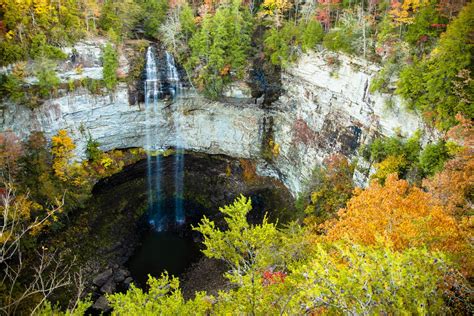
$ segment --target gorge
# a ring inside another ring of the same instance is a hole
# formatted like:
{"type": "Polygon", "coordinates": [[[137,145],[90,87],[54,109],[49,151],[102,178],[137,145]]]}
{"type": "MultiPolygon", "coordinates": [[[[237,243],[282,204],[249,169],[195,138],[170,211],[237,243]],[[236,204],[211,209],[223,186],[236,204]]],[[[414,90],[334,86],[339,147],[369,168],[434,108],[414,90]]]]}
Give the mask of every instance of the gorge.
{"type": "Polygon", "coordinates": [[[0,5],[0,315],[387,315],[410,314],[473,315],[474,254],[473,245],[474,166],[473,55],[474,3],[464,0],[354,0],[256,0],[102,0],[1,0],[0,5]]]}

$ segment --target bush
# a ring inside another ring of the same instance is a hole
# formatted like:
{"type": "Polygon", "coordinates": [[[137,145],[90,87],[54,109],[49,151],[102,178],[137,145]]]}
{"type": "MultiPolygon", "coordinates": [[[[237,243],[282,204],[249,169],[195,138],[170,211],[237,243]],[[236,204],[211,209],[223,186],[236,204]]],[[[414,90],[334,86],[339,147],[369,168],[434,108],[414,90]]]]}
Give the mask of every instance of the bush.
{"type": "Polygon", "coordinates": [[[56,74],[55,70],[56,64],[50,60],[44,59],[39,62],[35,74],[38,80],[39,93],[41,97],[46,97],[55,94],[56,90],[60,83],[60,80],[56,74]]]}
{"type": "Polygon", "coordinates": [[[42,33],[39,33],[33,36],[30,48],[30,58],[40,58],[59,59],[63,59],[67,58],[67,54],[66,54],[58,48],[47,44],[46,36],[42,33]]]}
{"type": "Polygon", "coordinates": [[[439,141],[434,144],[429,144],[425,147],[420,156],[419,160],[420,166],[425,175],[431,176],[438,172],[442,170],[446,161],[451,158],[451,157],[448,151],[448,147],[444,141],[439,141]]]}
{"type": "Polygon", "coordinates": [[[25,52],[24,48],[17,44],[11,41],[7,41],[1,40],[0,43],[0,66],[7,66],[5,65],[11,64],[17,61],[22,60],[25,58],[25,52]]]}
{"type": "Polygon", "coordinates": [[[352,45],[353,36],[351,28],[334,28],[326,34],[323,40],[323,45],[328,49],[334,51],[340,51],[345,53],[350,54],[354,53],[355,51],[352,45]]]}
{"type": "Polygon", "coordinates": [[[306,23],[300,23],[300,27],[302,34],[302,47],[304,51],[310,49],[314,49],[317,44],[321,42],[324,36],[324,32],[320,22],[313,19],[306,23]]]}
{"type": "Polygon", "coordinates": [[[23,82],[19,77],[13,74],[9,75],[3,74],[0,77],[0,89],[1,95],[7,97],[12,101],[18,103],[23,103],[26,99],[26,95],[24,91],[22,86],[23,82]]]}

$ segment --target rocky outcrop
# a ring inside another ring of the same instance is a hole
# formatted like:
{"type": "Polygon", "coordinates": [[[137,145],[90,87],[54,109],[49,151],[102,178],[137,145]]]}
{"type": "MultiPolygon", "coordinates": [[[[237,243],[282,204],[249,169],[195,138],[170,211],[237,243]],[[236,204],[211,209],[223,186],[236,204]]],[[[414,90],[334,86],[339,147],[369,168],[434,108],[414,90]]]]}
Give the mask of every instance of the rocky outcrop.
{"type": "MultiPolygon", "coordinates": [[[[285,183],[292,192],[300,192],[310,178],[315,167],[333,153],[341,153],[350,158],[357,157],[360,145],[369,143],[373,137],[379,135],[392,136],[396,134],[410,135],[418,129],[427,129],[418,116],[405,110],[401,100],[396,96],[389,94],[371,93],[369,87],[375,75],[381,68],[364,60],[331,53],[310,53],[301,57],[299,62],[282,73],[282,83],[284,91],[267,115],[273,122],[273,142],[279,145],[279,155],[274,160],[274,165],[285,183]]],[[[361,184],[367,179],[367,175],[356,174],[356,179],[361,184]]]]}
{"type": "MultiPolygon", "coordinates": [[[[218,102],[208,100],[190,91],[174,103],[161,102],[158,111],[147,118],[142,103],[130,105],[128,85],[121,83],[113,94],[94,95],[82,88],[61,97],[50,99],[34,111],[14,104],[5,105],[1,118],[1,130],[10,130],[25,138],[33,130],[43,131],[49,138],[60,129],[68,129],[76,142],[78,157],[83,157],[89,136],[100,142],[102,150],[131,147],[144,147],[147,132],[156,140],[157,145],[164,148],[176,146],[176,126],[178,126],[182,145],[188,150],[213,154],[223,154],[235,157],[252,158],[260,161],[257,170],[262,174],[277,177],[284,182],[294,195],[303,190],[306,182],[310,179],[312,171],[324,158],[338,151],[352,158],[357,156],[357,149],[376,135],[410,134],[424,126],[418,117],[403,110],[402,102],[395,96],[368,92],[371,80],[379,68],[362,60],[331,54],[313,53],[302,56],[299,62],[282,73],[282,96],[270,106],[263,107],[253,99],[245,98],[249,94],[240,87],[231,87],[227,95],[239,98],[227,98],[218,102]],[[280,147],[273,157],[263,159],[262,151],[270,145],[280,147]]],[[[84,72],[97,72],[100,49],[88,42],[76,49],[77,58],[85,65],[84,72]]],[[[121,56],[124,74],[129,70],[126,60],[121,56]]],[[[358,179],[364,179],[363,175],[358,175],[358,179]]]]}

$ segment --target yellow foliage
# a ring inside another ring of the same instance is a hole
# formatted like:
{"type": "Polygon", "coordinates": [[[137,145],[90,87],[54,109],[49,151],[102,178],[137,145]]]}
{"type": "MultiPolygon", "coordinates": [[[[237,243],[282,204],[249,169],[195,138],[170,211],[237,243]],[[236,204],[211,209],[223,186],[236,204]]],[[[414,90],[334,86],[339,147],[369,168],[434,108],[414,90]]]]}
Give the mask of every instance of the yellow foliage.
{"type": "Polygon", "coordinates": [[[401,0],[402,2],[397,1],[399,0],[394,0],[391,4],[392,8],[389,12],[392,16],[395,22],[399,24],[409,24],[413,23],[415,14],[423,5],[429,4],[429,0],[401,0]]]}
{"type": "Polygon", "coordinates": [[[277,158],[280,152],[280,145],[276,143],[272,140],[271,141],[270,139],[269,144],[273,157],[277,158]]]}
{"type": "Polygon", "coordinates": [[[59,130],[57,135],[52,137],[52,145],[51,152],[53,156],[53,168],[55,175],[63,181],[66,181],[69,167],[69,163],[70,159],[74,156],[74,152],[73,152],[76,147],[73,141],[69,136],[67,130],[59,130]]]}
{"type": "Polygon", "coordinates": [[[406,159],[402,156],[388,156],[386,159],[379,163],[375,164],[376,172],[370,177],[373,179],[377,179],[383,183],[389,174],[393,174],[394,173],[399,174],[400,170],[406,167],[407,163],[406,159]]]}

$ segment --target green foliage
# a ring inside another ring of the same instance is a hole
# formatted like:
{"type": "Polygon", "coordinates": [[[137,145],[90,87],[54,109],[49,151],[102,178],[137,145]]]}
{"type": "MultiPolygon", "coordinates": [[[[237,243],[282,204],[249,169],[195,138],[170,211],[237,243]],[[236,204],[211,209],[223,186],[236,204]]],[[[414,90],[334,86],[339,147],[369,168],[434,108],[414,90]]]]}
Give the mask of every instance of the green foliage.
{"type": "Polygon", "coordinates": [[[248,55],[250,51],[250,35],[252,31],[252,19],[247,8],[242,6],[240,0],[234,0],[231,5],[221,5],[216,11],[214,15],[207,14],[203,18],[200,29],[195,32],[189,43],[191,54],[185,67],[190,71],[194,71],[194,79],[199,89],[204,91],[206,95],[212,98],[217,98],[221,93],[224,86],[234,78],[242,78],[248,62],[248,55]]]}
{"type": "Polygon", "coordinates": [[[421,8],[418,13],[415,17],[413,23],[408,25],[406,33],[404,34],[404,38],[410,45],[415,46],[425,46],[425,49],[421,50],[424,51],[430,47],[434,40],[438,38],[441,33],[441,28],[434,27],[431,25],[436,25],[443,24],[447,23],[447,19],[441,17],[440,10],[436,10],[436,5],[433,3],[428,5],[421,8]]]}
{"type": "Polygon", "coordinates": [[[114,90],[118,82],[117,74],[117,70],[119,65],[118,59],[118,55],[115,49],[111,44],[107,44],[103,50],[103,78],[106,86],[109,91],[114,90]]]}
{"type": "Polygon", "coordinates": [[[327,220],[334,217],[339,209],[344,207],[352,195],[354,185],[352,180],[354,168],[347,160],[346,158],[340,155],[334,155],[325,161],[323,166],[316,168],[313,174],[313,183],[311,187],[311,192],[310,197],[311,203],[305,207],[305,214],[311,216],[306,219],[306,223],[317,226],[327,220]]]}
{"type": "Polygon", "coordinates": [[[407,100],[409,107],[422,111],[427,119],[441,129],[447,129],[455,124],[455,116],[458,112],[470,119],[474,119],[474,108],[472,104],[473,87],[472,82],[465,78],[470,76],[470,68],[472,68],[472,53],[473,45],[469,38],[474,27],[474,3],[468,3],[456,19],[449,24],[446,32],[442,35],[438,44],[429,56],[419,60],[415,59],[411,65],[402,70],[396,91],[407,100]],[[467,74],[463,77],[463,71],[467,74]]]}
{"type": "Polygon", "coordinates": [[[421,153],[419,160],[419,164],[424,174],[430,176],[442,170],[444,166],[444,163],[452,157],[449,153],[448,147],[444,141],[439,141],[434,144],[427,144],[423,151],[421,153]]]}
{"type": "Polygon", "coordinates": [[[26,102],[26,95],[23,89],[23,84],[24,84],[23,80],[14,74],[6,75],[8,74],[2,74],[0,77],[0,89],[1,95],[8,98],[12,101],[20,104],[26,102]]]}
{"type": "Polygon", "coordinates": [[[86,311],[92,306],[92,301],[88,298],[77,302],[77,306],[75,306],[72,310],[68,309],[65,311],[61,310],[60,306],[55,306],[50,303],[52,302],[46,301],[42,305],[34,315],[39,316],[79,316],[86,315],[86,311]]]}
{"type": "Polygon", "coordinates": [[[232,204],[220,209],[226,215],[227,231],[216,229],[214,222],[204,219],[197,230],[204,234],[205,253],[208,257],[222,259],[229,263],[233,270],[227,276],[235,286],[230,290],[220,291],[217,297],[208,296],[200,291],[193,300],[183,300],[178,280],[165,274],[158,280],[150,277],[148,282],[150,289],[147,294],[133,285],[128,292],[108,296],[115,313],[119,315],[185,314],[208,315],[275,315],[294,315],[323,313],[336,314],[366,314],[395,313],[420,314],[446,312],[440,287],[443,278],[447,271],[447,264],[443,255],[437,252],[430,252],[425,249],[411,248],[401,251],[394,251],[383,246],[370,247],[338,242],[329,244],[321,242],[308,243],[308,232],[295,223],[280,231],[265,221],[260,225],[247,224],[246,217],[251,207],[249,200],[241,196],[232,204]]]}
{"type": "Polygon", "coordinates": [[[137,2],[133,0],[106,0],[103,5],[102,9],[102,13],[99,19],[98,24],[101,29],[110,35],[113,33],[117,40],[128,36],[139,20],[141,12],[145,12],[149,14],[153,12],[142,11],[146,8],[141,8],[137,2]]]}
{"type": "Polygon", "coordinates": [[[334,28],[326,34],[323,40],[323,45],[330,50],[335,51],[340,51],[349,54],[356,52],[351,42],[355,39],[352,30],[349,28],[334,28]]]}
{"type": "Polygon", "coordinates": [[[270,60],[273,64],[286,66],[289,63],[293,62],[297,59],[298,53],[298,42],[296,42],[299,37],[299,31],[297,27],[291,22],[286,22],[281,29],[274,28],[270,29],[266,32],[264,41],[266,54],[270,56],[270,60]]]}
{"type": "Polygon", "coordinates": [[[168,8],[168,0],[143,0],[141,4],[142,12],[142,21],[145,35],[159,40],[159,29],[160,25],[164,22],[168,8]]]}
{"type": "Polygon", "coordinates": [[[4,66],[15,62],[21,60],[25,59],[26,52],[25,51],[22,46],[12,41],[0,41],[0,65],[4,66]]]}
{"type": "Polygon", "coordinates": [[[365,158],[378,164],[375,166],[381,169],[373,176],[383,182],[386,176],[391,173],[397,173],[401,178],[405,178],[409,174],[413,172],[417,173],[417,165],[421,148],[420,139],[421,135],[420,132],[416,132],[413,136],[406,140],[399,136],[384,138],[377,138],[371,143],[368,149],[368,156],[366,153],[365,158]]]}
{"type": "Polygon", "coordinates": [[[392,173],[396,173],[402,178],[406,178],[409,174],[417,179],[427,176],[430,176],[442,170],[445,162],[452,157],[452,153],[449,149],[448,144],[441,140],[434,144],[427,144],[422,150],[420,142],[420,133],[416,132],[413,136],[406,140],[398,136],[394,137],[376,139],[369,147],[369,154],[365,158],[377,163],[377,171],[374,177],[383,181],[388,174],[392,173]]]}
{"type": "Polygon", "coordinates": [[[185,301],[179,286],[179,280],[174,277],[170,278],[166,272],[160,279],[149,277],[148,283],[149,289],[145,294],[142,289],[138,288],[132,284],[127,293],[118,293],[106,296],[113,310],[113,315],[207,315],[212,305],[210,299],[207,298],[204,293],[196,293],[195,299],[185,301]]]}
{"type": "Polygon", "coordinates": [[[322,41],[323,37],[323,29],[321,25],[318,21],[312,19],[306,23],[300,23],[299,27],[302,29],[302,45],[303,51],[310,49],[314,49],[316,45],[322,41]]]}
{"type": "Polygon", "coordinates": [[[210,258],[214,258],[224,260],[232,269],[232,278],[241,276],[257,265],[264,265],[262,261],[268,254],[263,253],[269,250],[271,244],[275,242],[277,233],[276,226],[268,222],[266,215],[261,225],[250,225],[247,221],[247,215],[251,208],[251,200],[241,196],[232,204],[219,209],[224,214],[228,229],[225,231],[218,229],[212,221],[204,217],[199,225],[193,229],[203,234],[204,238],[203,243],[205,247],[203,253],[210,258]]]}
{"type": "Polygon", "coordinates": [[[299,55],[300,50],[304,51],[315,48],[316,44],[321,42],[323,35],[323,30],[321,24],[317,21],[311,19],[308,23],[302,22],[297,25],[291,21],[285,22],[280,29],[274,28],[269,29],[266,33],[264,42],[266,54],[270,57],[270,61],[275,65],[286,66],[290,63],[295,61],[299,55]]]}
{"type": "Polygon", "coordinates": [[[181,9],[180,13],[179,18],[181,29],[181,34],[184,36],[186,44],[189,40],[196,31],[196,26],[194,20],[194,14],[192,9],[186,1],[182,6],[181,9]]]}
{"type": "Polygon", "coordinates": [[[33,36],[32,39],[30,49],[30,57],[35,58],[63,59],[68,56],[58,48],[47,44],[47,40],[45,34],[40,33],[33,36]]]}
{"type": "Polygon", "coordinates": [[[421,135],[420,132],[416,132],[413,136],[406,140],[399,136],[390,137],[386,138],[377,138],[370,146],[370,159],[376,162],[380,162],[389,156],[404,156],[409,162],[413,162],[417,160],[419,153],[421,149],[420,140],[421,135]]]}
{"type": "Polygon", "coordinates": [[[45,97],[51,96],[55,94],[58,87],[60,83],[60,80],[55,71],[56,65],[52,60],[43,59],[37,64],[37,68],[35,74],[38,80],[38,85],[40,96],[45,97]]]}
{"type": "Polygon", "coordinates": [[[3,0],[0,5],[0,16],[2,16],[2,31],[0,31],[0,65],[6,65],[26,58],[28,52],[32,58],[42,57],[49,58],[64,58],[64,54],[57,48],[64,45],[70,44],[84,36],[84,20],[81,8],[82,2],[70,0],[57,2],[53,5],[50,1],[29,1],[3,0]]]}
{"type": "Polygon", "coordinates": [[[100,144],[99,142],[95,140],[89,135],[86,148],[86,154],[88,159],[94,161],[98,161],[101,157],[103,152],[99,149],[100,144]]]}
{"type": "Polygon", "coordinates": [[[430,253],[426,250],[413,248],[402,252],[398,252],[383,248],[379,249],[346,244],[326,245],[319,244],[307,262],[292,266],[291,275],[287,282],[292,284],[295,288],[296,295],[290,302],[291,307],[297,309],[299,304],[305,301],[303,308],[307,310],[316,310],[321,309],[332,314],[378,314],[382,313],[395,314],[400,313],[415,314],[438,313],[443,312],[443,302],[438,286],[440,279],[446,271],[446,266],[443,255],[439,253],[430,253]]]}

